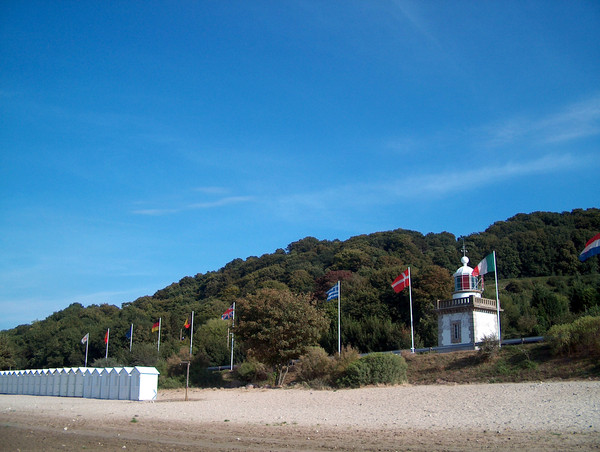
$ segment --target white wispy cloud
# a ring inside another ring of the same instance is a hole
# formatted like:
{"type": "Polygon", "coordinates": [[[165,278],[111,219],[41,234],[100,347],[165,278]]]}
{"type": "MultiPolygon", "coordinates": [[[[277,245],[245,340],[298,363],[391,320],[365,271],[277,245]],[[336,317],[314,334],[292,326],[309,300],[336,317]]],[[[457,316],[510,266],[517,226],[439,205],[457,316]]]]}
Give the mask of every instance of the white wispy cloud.
{"type": "MultiPolygon", "coordinates": [[[[138,209],[132,211],[132,213],[136,215],[159,216],[181,213],[187,211],[203,209],[210,209],[235,204],[247,203],[255,201],[255,197],[251,196],[229,196],[200,202],[188,203],[185,204],[181,203],[178,207],[138,209]]],[[[217,187],[210,187],[210,189],[204,193],[219,193],[225,189],[220,189],[217,187]]],[[[201,189],[196,191],[204,191],[201,189]]]]}
{"type": "Polygon", "coordinates": [[[494,147],[507,145],[522,142],[527,142],[537,145],[556,144],[597,135],[600,134],[600,94],[594,94],[585,100],[565,106],[561,111],[539,117],[530,117],[523,115],[518,116],[484,127],[483,131],[487,145],[494,147]]]}
{"type": "Polygon", "coordinates": [[[343,185],[313,192],[301,193],[278,197],[274,201],[279,212],[287,218],[312,213],[320,215],[332,210],[360,208],[375,205],[388,205],[418,199],[423,201],[444,198],[462,190],[467,191],[473,186],[485,184],[501,184],[512,179],[572,170],[580,168],[583,160],[568,153],[549,154],[536,159],[524,160],[512,160],[500,163],[457,172],[454,169],[432,173],[421,173],[380,182],[343,185]]]}

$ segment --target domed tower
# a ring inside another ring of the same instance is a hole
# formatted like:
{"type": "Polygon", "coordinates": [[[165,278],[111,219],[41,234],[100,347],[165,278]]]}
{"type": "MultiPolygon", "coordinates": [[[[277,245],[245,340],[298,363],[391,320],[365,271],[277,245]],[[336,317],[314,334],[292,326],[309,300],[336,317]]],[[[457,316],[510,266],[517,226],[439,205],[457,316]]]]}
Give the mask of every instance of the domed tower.
{"type": "Polygon", "coordinates": [[[454,291],[450,300],[437,300],[438,330],[438,346],[465,349],[472,349],[477,348],[477,344],[485,338],[492,337],[498,337],[497,306],[496,300],[482,298],[483,286],[483,277],[473,276],[473,268],[468,266],[469,258],[464,255],[461,259],[462,266],[454,273],[454,291]]]}
{"type": "Polygon", "coordinates": [[[472,295],[480,298],[483,291],[483,278],[479,278],[476,276],[472,276],[473,268],[468,266],[469,258],[465,256],[461,257],[462,266],[454,274],[454,290],[452,298],[455,299],[468,297],[472,295]]]}

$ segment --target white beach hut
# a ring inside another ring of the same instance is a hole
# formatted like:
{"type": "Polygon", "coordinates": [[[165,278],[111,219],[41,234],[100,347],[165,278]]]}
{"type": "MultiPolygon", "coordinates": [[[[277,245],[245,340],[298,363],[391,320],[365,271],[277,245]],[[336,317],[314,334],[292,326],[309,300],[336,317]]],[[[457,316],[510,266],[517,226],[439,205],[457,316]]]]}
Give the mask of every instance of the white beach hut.
{"type": "Polygon", "coordinates": [[[21,375],[22,371],[20,370],[15,371],[13,378],[14,378],[13,388],[14,386],[14,394],[22,394],[22,384],[23,384],[21,375]]]}
{"type": "Polygon", "coordinates": [[[119,398],[120,375],[119,375],[123,368],[121,367],[115,367],[110,370],[109,376],[110,380],[110,385],[109,394],[108,398],[112,400],[118,400],[119,398]]]}
{"type": "Polygon", "coordinates": [[[132,375],[133,367],[124,367],[119,374],[119,390],[118,399],[123,400],[129,400],[131,396],[131,388],[133,376],[132,375]]]}
{"type": "Polygon", "coordinates": [[[29,388],[31,385],[31,370],[26,369],[22,371],[21,372],[21,376],[23,380],[23,384],[21,386],[21,394],[25,395],[29,395],[29,388]]]}
{"type": "Polygon", "coordinates": [[[101,368],[100,371],[100,399],[110,399],[110,374],[113,368],[101,368]]]}
{"type": "Polygon", "coordinates": [[[94,368],[88,368],[83,368],[83,373],[84,379],[83,377],[82,397],[87,398],[93,398],[93,388],[94,368]]]}
{"type": "Polygon", "coordinates": [[[84,382],[86,377],[86,368],[83,367],[73,368],[74,374],[73,392],[72,395],[74,397],[83,397],[84,386],[84,382]]]}
{"type": "Polygon", "coordinates": [[[88,397],[95,398],[101,398],[102,378],[102,374],[103,368],[94,368],[91,373],[91,381],[90,396],[88,397]]]}
{"type": "Polygon", "coordinates": [[[159,371],[154,367],[149,367],[135,366],[131,373],[132,374],[130,398],[132,400],[156,400],[157,394],[158,379],[159,371]]]}
{"type": "Polygon", "coordinates": [[[48,395],[48,383],[50,380],[49,374],[49,370],[47,369],[41,369],[40,372],[40,378],[39,395],[45,396],[48,395]]]}
{"type": "Polygon", "coordinates": [[[60,368],[57,370],[59,381],[59,391],[58,395],[63,397],[67,396],[68,384],[68,373],[70,369],[68,368],[60,368]]]}
{"type": "Polygon", "coordinates": [[[40,395],[41,377],[41,369],[36,369],[32,371],[32,381],[33,379],[31,390],[31,394],[34,395],[40,395]]]}
{"type": "Polygon", "coordinates": [[[76,368],[66,368],[65,371],[66,371],[67,387],[66,396],[71,397],[73,397],[75,392],[75,379],[76,375],[75,374],[76,368]]]}
{"type": "Polygon", "coordinates": [[[60,395],[60,369],[58,368],[53,368],[55,369],[50,369],[51,374],[52,386],[52,392],[47,395],[58,396],[60,395]]]}

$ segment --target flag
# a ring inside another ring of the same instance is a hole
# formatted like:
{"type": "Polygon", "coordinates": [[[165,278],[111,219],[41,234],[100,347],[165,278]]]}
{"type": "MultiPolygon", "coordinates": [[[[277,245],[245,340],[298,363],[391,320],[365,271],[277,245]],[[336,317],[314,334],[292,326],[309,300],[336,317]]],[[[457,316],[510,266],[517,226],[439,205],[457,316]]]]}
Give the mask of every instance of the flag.
{"type": "Polygon", "coordinates": [[[395,292],[398,293],[402,291],[402,290],[410,285],[409,269],[407,269],[396,278],[391,285],[395,292]]]}
{"type": "Polygon", "coordinates": [[[472,272],[472,276],[484,275],[487,273],[496,271],[495,264],[494,253],[491,253],[484,258],[477,266],[472,272]]]}
{"type": "Polygon", "coordinates": [[[132,335],[132,331],[133,325],[131,325],[129,330],[126,332],[125,337],[128,339],[130,339],[132,335]]]}
{"type": "Polygon", "coordinates": [[[88,333],[81,339],[81,343],[84,344],[88,342],[89,338],[89,333],[88,333]]]}
{"type": "Polygon", "coordinates": [[[109,330],[107,330],[106,334],[105,332],[105,336],[104,340],[105,344],[108,344],[109,336],[109,330]]]}
{"type": "Polygon", "coordinates": [[[327,296],[327,301],[340,298],[339,297],[339,283],[338,283],[326,292],[327,296]]]}
{"type": "Polygon", "coordinates": [[[591,239],[587,242],[584,249],[579,256],[579,260],[582,262],[589,258],[600,253],[600,234],[597,234],[591,239]]]}
{"type": "Polygon", "coordinates": [[[232,304],[222,315],[221,317],[224,321],[225,320],[233,318],[234,308],[232,304]]]}
{"type": "Polygon", "coordinates": [[[150,331],[154,332],[158,331],[160,326],[160,321],[155,323],[154,323],[152,327],[152,330],[150,331]]]}
{"type": "Polygon", "coordinates": [[[190,323],[189,318],[190,317],[186,318],[186,320],[184,324],[184,328],[189,329],[191,324],[190,323]]]}

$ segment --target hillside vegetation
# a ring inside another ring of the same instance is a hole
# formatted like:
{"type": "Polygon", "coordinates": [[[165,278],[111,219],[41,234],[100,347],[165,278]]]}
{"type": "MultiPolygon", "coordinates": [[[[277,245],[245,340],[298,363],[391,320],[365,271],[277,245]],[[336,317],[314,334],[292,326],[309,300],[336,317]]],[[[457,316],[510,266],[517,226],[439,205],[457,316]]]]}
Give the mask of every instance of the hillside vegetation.
{"type": "MultiPolygon", "coordinates": [[[[600,231],[600,209],[577,210],[571,212],[519,214],[507,220],[494,223],[486,231],[459,238],[448,232],[424,234],[402,229],[357,236],[344,241],[303,238],[269,254],[234,260],[218,270],[185,277],[150,296],[144,296],[119,307],[106,304],[85,307],[76,303],[44,319],[0,333],[0,368],[35,368],[83,365],[85,349],[79,340],[90,332],[89,361],[105,357],[104,333],[111,328],[109,363],[158,365],[176,376],[181,348],[189,348],[189,338],[180,339],[180,332],[191,311],[195,311],[194,358],[197,367],[228,364],[230,352],[227,347],[228,322],[220,320],[221,314],[235,301],[255,293],[260,289],[285,290],[311,300],[330,323],[319,342],[330,354],[337,350],[337,303],[325,303],[325,292],[340,280],[342,295],[342,342],[362,352],[404,349],[410,347],[410,323],[408,291],[395,294],[389,285],[407,266],[411,266],[416,347],[437,345],[437,321],[434,309],[436,300],[450,297],[453,286],[452,275],[459,266],[464,240],[472,266],[492,251],[497,252],[503,338],[543,335],[552,325],[570,322],[584,314],[600,315],[600,281],[598,257],[579,263],[578,256],[587,240],[600,231]],[[162,320],[160,357],[156,351],[157,334],[150,331],[159,316],[162,320]],[[126,333],[133,322],[134,326],[133,348],[130,353],[126,333]]],[[[487,275],[485,297],[494,298],[493,275],[487,275]]],[[[245,351],[242,342],[236,348],[235,362],[243,360],[245,351]]]]}

